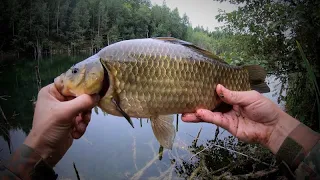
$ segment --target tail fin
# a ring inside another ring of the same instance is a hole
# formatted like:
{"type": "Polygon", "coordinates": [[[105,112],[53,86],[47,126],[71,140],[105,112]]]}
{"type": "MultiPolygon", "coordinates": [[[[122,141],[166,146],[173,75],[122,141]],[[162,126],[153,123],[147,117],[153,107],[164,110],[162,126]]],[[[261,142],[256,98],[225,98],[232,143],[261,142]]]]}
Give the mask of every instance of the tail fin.
{"type": "Polygon", "coordinates": [[[250,65],[246,66],[243,66],[243,68],[244,68],[248,71],[249,75],[249,79],[250,85],[252,90],[255,90],[261,93],[266,93],[270,92],[270,89],[265,82],[265,79],[267,74],[266,72],[261,66],[257,65],[250,65]]]}

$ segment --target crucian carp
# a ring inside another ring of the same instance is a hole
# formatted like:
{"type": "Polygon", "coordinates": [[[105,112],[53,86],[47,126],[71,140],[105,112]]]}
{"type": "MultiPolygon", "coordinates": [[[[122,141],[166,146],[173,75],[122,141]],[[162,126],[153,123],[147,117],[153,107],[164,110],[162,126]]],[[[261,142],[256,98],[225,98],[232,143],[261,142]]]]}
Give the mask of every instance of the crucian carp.
{"type": "Polygon", "coordinates": [[[215,110],[221,103],[215,90],[217,84],[221,84],[230,89],[237,91],[256,90],[262,93],[271,91],[265,83],[266,72],[263,68],[257,65],[240,66],[231,66],[212,53],[198,47],[188,42],[173,38],[164,38],[153,38],[126,40],[107,46],[94,55],[73,66],[66,72],[55,78],[54,83],[60,93],[66,96],[78,96],[82,94],[100,94],[101,99],[98,105],[102,110],[112,115],[125,117],[133,127],[130,117],[141,118],[150,118],[153,131],[155,136],[159,142],[164,148],[171,149],[175,138],[175,130],[173,124],[173,114],[193,112],[200,108],[215,110]]]}

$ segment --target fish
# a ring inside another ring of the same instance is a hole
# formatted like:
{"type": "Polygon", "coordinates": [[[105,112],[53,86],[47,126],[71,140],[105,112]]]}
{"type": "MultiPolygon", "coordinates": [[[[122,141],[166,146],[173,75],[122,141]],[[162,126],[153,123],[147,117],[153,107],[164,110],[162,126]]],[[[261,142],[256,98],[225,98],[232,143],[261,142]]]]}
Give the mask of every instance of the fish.
{"type": "Polygon", "coordinates": [[[217,85],[221,84],[230,90],[239,91],[255,90],[261,93],[271,92],[265,81],[267,73],[262,67],[258,65],[236,66],[230,65],[216,55],[189,42],[170,37],[158,37],[154,38],[132,39],[118,42],[105,47],[97,53],[78,63],[54,79],[54,83],[59,92],[63,95],[76,97],[82,94],[99,94],[101,98],[97,106],[108,114],[124,117],[134,128],[131,118],[146,118],[150,119],[153,132],[160,145],[167,149],[172,149],[175,137],[175,129],[173,125],[174,114],[191,113],[201,108],[212,110],[216,110],[223,104],[215,90],[217,85]]]}

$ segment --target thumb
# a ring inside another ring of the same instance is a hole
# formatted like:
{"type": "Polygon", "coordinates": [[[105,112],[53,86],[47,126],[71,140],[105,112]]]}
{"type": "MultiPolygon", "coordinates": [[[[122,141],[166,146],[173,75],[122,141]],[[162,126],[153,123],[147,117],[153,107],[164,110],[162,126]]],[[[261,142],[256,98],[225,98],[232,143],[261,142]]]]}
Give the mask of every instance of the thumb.
{"type": "Polygon", "coordinates": [[[99,95],[95,94],[96,95],[90,95],[85,94],[81,95],[72,100],[63,102],[64,104],[65,109],[68,109],[66,110],[74,115],[76,115],[87,110],[91,109],[97,105],[100,99],[99,95]]]}
{"type": "Polygon", "coordinates": [[[256,91],[232,91],[226,88],[220,84],[218,84],[216,90],[217,94],[218,94],[222,101],[226,102],[227,104],[234,105],[246,106],[258,100],[261,95],[256,91]]]}

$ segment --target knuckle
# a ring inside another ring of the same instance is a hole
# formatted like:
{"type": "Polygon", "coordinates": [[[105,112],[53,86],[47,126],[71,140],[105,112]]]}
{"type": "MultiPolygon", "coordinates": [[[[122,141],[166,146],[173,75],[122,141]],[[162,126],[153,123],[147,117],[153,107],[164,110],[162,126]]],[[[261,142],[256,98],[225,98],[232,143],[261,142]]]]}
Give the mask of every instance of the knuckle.
{"type": "Polygon", "coordinates": [[[83,103],[82,103],[84,107],[87,105],[91,105],[92,104],[92,100],[90,96],[85,94],[83,95],[81,96],[83,96],[82,99],[83,103]]]}
{"type": "Polygon", "coordinates": [[[46,90],[45,89],[47,88],[41,88],[38,94],[38,97],[41,95],[45,94],[46,90]]]}
{"type": "Polygon", "coordinates": [[[231,91],[230,94],[231,101],[236,102],[238,102],[240,99],[239,93],[234,91],[231,91]]]}
{"type": "Polygon", "coordinates": [[[253,91],[252,96],[255,100],[260,99],[262,96],[259,92],[255,91],[253,91]]]}

